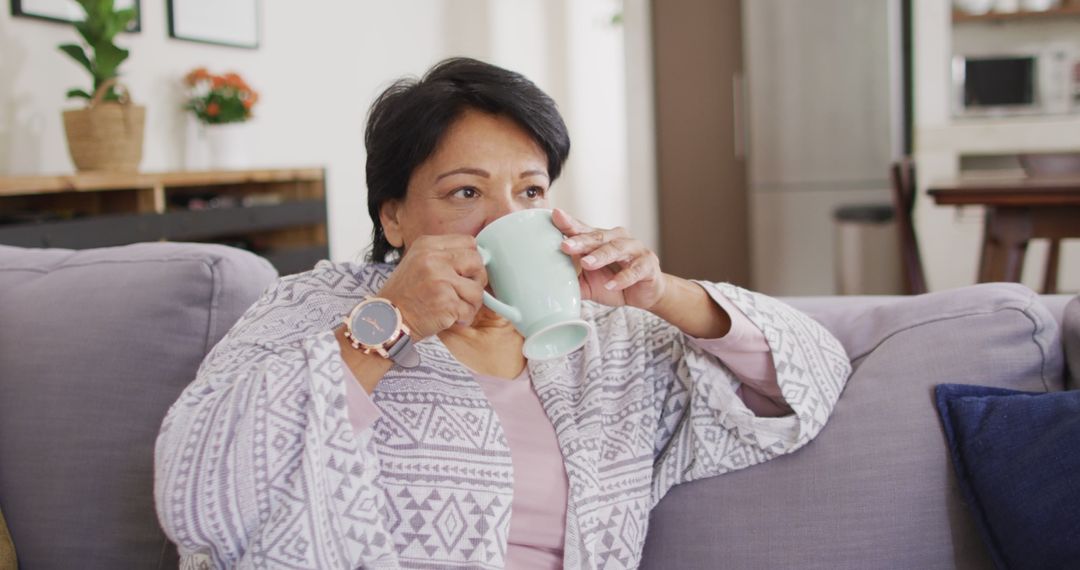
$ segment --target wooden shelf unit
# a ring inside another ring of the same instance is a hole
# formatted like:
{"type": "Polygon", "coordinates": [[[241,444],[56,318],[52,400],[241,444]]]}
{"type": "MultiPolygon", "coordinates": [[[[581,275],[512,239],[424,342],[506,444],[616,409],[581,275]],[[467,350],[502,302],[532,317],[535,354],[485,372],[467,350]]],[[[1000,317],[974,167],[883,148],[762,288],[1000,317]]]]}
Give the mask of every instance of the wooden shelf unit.
{"type": "Polygon", "coordinates": [[[1003,22],[1027,20],[1048,19],[1059,17],[1080,17],[1080,2],[1065,2],[1061,6],[1043,11],[1031,11],[1021,10],[1014,12],[992,12],[976,15],[954,10],[952,18],[953,23],[980,22],[1003,22]]]}
{"type": "Polygon", "coordinates": [[[118,245],[146,241],[194,241],[222,243],[248,249],[269,259],[282,275],[310,269],[318,260],[328,257],[324,169],[316,168],[263,170],[175,172],[125,174],[88,173],[71,175],[0,177],[0,244],[28,247],[54,247],[80,249],[118,245]]]}

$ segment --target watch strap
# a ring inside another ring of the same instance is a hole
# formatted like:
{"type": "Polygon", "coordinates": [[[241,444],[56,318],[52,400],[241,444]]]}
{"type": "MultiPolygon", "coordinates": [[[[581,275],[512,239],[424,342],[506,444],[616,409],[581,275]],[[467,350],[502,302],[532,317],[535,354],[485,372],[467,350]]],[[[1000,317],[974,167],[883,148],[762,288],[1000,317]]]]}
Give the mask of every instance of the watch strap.
{"type": "Polygon", "coordinates": [[[387,350],[388,357],[394,362],[399,365],[406,368],[412,368],[418,366],[420,362],[420,358],[410,334],[401,334],[399,339],[387,350]]]}

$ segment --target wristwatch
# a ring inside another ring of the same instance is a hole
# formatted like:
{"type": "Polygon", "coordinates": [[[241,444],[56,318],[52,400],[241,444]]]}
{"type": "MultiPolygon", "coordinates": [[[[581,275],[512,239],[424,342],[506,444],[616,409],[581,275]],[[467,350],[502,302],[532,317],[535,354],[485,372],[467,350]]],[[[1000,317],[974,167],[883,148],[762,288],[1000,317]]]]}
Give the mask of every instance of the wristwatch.
{"type": "Polygon", "coordinates": [[[389,300],[378,297],[368,297],[353,308],[344,321],[346,329],[345,336],[352,347],[368,354],[375,354],[391,360],[402,367],[411,368],[417,366],[420,360],[411,337],[411,332],[404,322],[400,312],[389,300]]]}

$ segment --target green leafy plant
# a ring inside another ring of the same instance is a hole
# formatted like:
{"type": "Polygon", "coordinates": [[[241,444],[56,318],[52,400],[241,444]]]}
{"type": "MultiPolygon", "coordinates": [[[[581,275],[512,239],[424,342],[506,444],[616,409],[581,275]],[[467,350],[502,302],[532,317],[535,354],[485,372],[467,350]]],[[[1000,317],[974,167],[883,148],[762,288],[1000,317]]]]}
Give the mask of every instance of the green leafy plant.
{"type": "MultiPolygon", "coordinates": [[[[114,43],[115,36],[126,28],[136,15],[134,8],[116,9],[113,0],[76,0],[85,12],[85,20],[73,23],[86,45],[66,44],[59,46],[61,50],[85,68],[93,77],[93,89],[89,91],[77,88],[70,89],[67,93],[67,98],[76,98],[91,99],[93,93],[107,81],[118,76],[118,67],[129,56],[129,51],[119,47],[114,43]]],[[[104,97],[105,101],[116,101],[120,98],[114,86],[110,87],[104,97]]]]}

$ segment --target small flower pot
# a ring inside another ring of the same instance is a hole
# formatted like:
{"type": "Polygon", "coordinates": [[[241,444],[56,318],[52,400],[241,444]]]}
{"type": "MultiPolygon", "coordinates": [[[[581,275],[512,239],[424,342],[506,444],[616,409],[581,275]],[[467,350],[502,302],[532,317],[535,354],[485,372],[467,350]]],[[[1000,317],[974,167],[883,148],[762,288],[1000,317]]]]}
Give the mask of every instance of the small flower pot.
{"type": "Polygon", "coordinates": [[[250,156],[249,149],[251,144],[250,125],[245,123],[205,124],[189,116],[187,130],[187,139],[185,145],[185,165],[190,170],[215,170],[244,169],[250,167],[250,156]]]}

